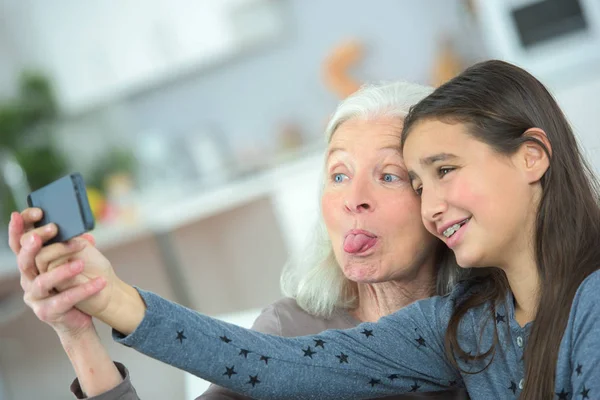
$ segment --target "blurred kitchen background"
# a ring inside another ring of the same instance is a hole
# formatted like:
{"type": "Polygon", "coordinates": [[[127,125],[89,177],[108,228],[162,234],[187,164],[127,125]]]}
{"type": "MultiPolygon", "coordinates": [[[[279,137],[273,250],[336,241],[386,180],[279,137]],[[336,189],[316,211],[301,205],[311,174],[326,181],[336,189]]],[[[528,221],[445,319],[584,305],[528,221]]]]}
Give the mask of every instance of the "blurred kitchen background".
{"type": "MultiPolygon", "coordinates": [[[[594,167],[600,174],[600,137],[596,118],[600,113],[600,1],[594,0],[301,0],[0,0],[0,400],[70,398],[69,385],[74,373],[52,329],[39,321],[23,303],[16,263],[5,242],[10,211],[25,208],[26,193],[70,172],[81,171],[88,185],[88,194],[97,222],[96,239],[124,280],[219,318],[249,326],[262,307],[279,298],[279,273],[289,255],[302,247],[318,214],[319,175],[324,147],[323,130],[337,103],[364,82],[402,79],[435,86],[473,63],[488,58],[503,58],[527,68],[547,84],[562,105],[594,167]]],[[[99,331],[114,358],[127,364],[141,399],[194,399],[207,383],[113,343],[108,329],[100,324],[99,331]]]]}

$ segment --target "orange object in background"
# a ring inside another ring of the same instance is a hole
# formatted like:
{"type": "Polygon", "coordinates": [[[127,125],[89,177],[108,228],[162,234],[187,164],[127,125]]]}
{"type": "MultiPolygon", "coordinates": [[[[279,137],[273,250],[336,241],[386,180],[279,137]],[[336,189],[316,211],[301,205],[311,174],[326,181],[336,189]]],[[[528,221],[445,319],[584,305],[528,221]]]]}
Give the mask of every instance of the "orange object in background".
{"type": "Polygon", "coordinates": [[[363,45],[355,40],[349,40],[334,48],[330,55],[325,59],[323,67],[326,86],[335,93],[342,99],[350,95],[359,89],[362,83],[351,76],[348,70],[353,66],[363,57],[363,45]]]}
{"type": "Polygon", "coordinates": [[[463,62],[453,48],[450,40],[447,39],[442,41],[438,47],[438,54],[435,59],[433,67],[431,86],[437,87],[453,78],[462,72],[464,68],[463,62]]]}

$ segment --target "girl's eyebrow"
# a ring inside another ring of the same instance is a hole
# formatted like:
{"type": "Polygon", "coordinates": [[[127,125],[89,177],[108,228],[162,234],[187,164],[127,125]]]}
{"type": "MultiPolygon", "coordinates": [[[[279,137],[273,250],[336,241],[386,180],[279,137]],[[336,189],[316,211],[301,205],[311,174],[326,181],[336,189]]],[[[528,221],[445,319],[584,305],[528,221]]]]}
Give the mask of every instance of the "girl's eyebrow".
{"type": "MultiPolygon", "coordinates": [[[[441,161],[445,161],[452,160],[458,158],[456,155],[449,153],[439,153],[420,159],[420,164],[427,167],[430,166],[436,162],[441,161]]],[[[408,172],[409,181],[412,183],[413,180],[418,179],[418,175],[412,170],[408,172]]]]}
{"type": "Polygon", "coordinates": [[[446,161],[458,158],[456,155],[449,153],[439,153],[421,159],[420,164],[424,166],[429,166],[434,163],[440,161],[446,161]]]}

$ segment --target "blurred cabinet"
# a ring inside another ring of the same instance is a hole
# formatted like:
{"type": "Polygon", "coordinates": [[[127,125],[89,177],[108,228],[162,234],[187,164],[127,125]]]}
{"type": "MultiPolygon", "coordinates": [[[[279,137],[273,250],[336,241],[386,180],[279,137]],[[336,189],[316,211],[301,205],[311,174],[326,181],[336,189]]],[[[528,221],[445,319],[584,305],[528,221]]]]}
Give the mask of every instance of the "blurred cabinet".
{"type": "MultiPolygon", "coordinates": [[[[8,22],[8,29],[15,44],[19,47],[26,64],[32,64],[48,73],[53,80],[62,108],[68,113],[76,113],[120,96],[163,81],[216,62],[239,51],[240,47],[247,44],[247,37],[235,25],[243,26],[252,14],[251,10],[268,10],[269,0],[138,0],[114,1],[92,0],[85,1],[63,0],[48,2],[29,0],[0,0],[0,10],[8,22]]],[[[277,18],[275,14],[262,12],[261,25],[275,27],[279,25],[269,20],[277,18]]]]}

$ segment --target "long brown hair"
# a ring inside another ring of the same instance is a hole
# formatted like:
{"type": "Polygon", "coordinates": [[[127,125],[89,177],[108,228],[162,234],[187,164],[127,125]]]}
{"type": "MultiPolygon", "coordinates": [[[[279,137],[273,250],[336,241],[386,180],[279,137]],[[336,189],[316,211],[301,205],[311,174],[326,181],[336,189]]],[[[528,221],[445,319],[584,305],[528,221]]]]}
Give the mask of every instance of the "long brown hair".
{"type": "MultiPolygon", "coordinates": [[[[491,60],[474,65],[436,90],[413,108],[405,119],[401,146],[417,122],[430,119],[465,124],[470,135],[492,147],[497,152],[508,155],[513,154],[527,141],[535,141],[544,148],[550,159],[550,166],[541,180],[542,194],[537,213],[534,237],[536,263],[540,278],[539,302],[529,341],[524,354],[525,368],[525,385],[521,398],[534,400],[554,398],[555,372],[560,343],[567,324],[571,305],[576,291],[585,278],[600,267],[600,208],[598,184],[591,169],[580,152],[576,139],[565,117],[553,97],[539,81],[523,69],[501,61],[491,60]],[[533,126],[546,132],[551,148],[547,149],[544,144],[524,133],[533,126]],[[547,332],[561,332],[551,336],[547,332]]],[[[498,343],[496,330],[494,343],[489,350],[469,357],[460,346],[457,335],[459,323],[468,310],[488,303],[493,314],[495,303],[504,300],[509,288],[506,276],[499,268],[487,268],[478,273],[477,284],[485,285],[464,301],[456,305],[446,333],[446,352],[457,367],[457,357],[471,359],[483,359],[494,352],[498,343]]]]}

